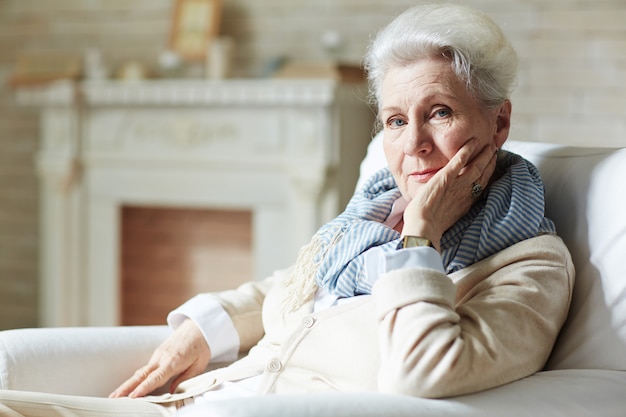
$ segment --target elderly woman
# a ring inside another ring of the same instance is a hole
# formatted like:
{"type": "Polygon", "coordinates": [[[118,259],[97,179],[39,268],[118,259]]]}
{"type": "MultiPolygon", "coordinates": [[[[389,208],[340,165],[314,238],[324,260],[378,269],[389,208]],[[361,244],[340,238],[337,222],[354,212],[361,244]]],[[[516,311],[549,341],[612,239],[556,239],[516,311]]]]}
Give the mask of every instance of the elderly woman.
{"type": "MultiPolygon", "coordinates": [[[[142,397],[169,381],[172,394],[132,402],[136,414],[170,414],[174,408],[226,396],[323,390],[370,390],[436,398],[453,396],[491,388],[530,375],[543,367],[567,314],[574,276],[569,254],[550,220],[544,217],[543,185],[535,167],[519,156],[499,150],[508,137],[511,113],[509,96],[516,73],[516,54],[495,23],[478,11],[455,5],[413,7],[395,19],[373,41],[365,61],[384,134],[384,151],[388,164],[358,190],[344,213],[320,229],[301,253],[293,267],[261,282],[248,283],[233,291],[197,296],[169,315],[168,322],[177,330],[156,350],[151,360],[113,393],[111,397],[142,397]],[[204,373],[210,361],[231,360],[242,354],[246,355],[228,367],[204,373]]],[[[119,400],[103,400],[89,403],[91,408],[121,407],[119,400]]],[[[5,395],[4,404],[20,409],[5,395]]]]}

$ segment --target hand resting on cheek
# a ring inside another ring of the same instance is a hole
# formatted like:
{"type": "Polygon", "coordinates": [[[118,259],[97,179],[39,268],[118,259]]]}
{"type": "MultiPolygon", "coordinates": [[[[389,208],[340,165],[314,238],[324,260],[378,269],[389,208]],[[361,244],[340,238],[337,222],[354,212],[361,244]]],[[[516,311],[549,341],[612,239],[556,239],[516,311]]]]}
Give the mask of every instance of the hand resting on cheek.
{"type": "Polygon", "coordinates": [[[473,183],[481,184],[484,188],[488,183],[495,170],[497,155],[495,146],[491,144],[484,146],[472,160],[471,156],[477,151],[478,141],[470,138],[459,150],[446,166],[442,169],[423,187],[417,192],[409,203],[404,213],[402,235],[418,236],[428,238],[439,251],[440,240],[444,232],[465,214],[476,200],[471,193],[473,183]]]}

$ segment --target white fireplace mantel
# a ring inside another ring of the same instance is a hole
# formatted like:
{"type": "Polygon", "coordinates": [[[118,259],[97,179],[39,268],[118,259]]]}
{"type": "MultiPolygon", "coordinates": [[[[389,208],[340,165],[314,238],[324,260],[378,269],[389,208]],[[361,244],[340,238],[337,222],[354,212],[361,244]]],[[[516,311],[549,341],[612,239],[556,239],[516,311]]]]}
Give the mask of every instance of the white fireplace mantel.
{"type": "Polygon", "coordinates": [[[341,210],[352,193],[358,174],[358,166],[371,136],[373,115],[365,101],[365,85],[322,80],[149,81],[132,83],[110,81],[75,83],[66,82],[18,91],[17,98],[20,104],[41,107],[41,146],[37,157],[41,184],[41,286],[40,324],[44,326],[115,325],[119,323],[119,234],[120,208],[124,205],[233,209],[245,209],[253,212],[253,234],[254,278],[259,279],[293,262],[299,249],[319,226],[341,210]]]}

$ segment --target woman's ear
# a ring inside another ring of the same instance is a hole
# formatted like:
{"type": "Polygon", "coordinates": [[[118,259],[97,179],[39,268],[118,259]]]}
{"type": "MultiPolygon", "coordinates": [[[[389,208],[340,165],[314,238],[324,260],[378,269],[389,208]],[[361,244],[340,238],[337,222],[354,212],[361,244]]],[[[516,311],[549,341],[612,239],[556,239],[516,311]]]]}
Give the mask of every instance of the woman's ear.
{"type": "Polygon", "coordinates": [[[496,120],[496,129],[494,134],[494,138],[495,142],[497,148],[501,148],[504,143],[508,137],[509,132],[510,128],[512,105],[509,99],[504,101],[504,102],[497,111],[496,120]]]}

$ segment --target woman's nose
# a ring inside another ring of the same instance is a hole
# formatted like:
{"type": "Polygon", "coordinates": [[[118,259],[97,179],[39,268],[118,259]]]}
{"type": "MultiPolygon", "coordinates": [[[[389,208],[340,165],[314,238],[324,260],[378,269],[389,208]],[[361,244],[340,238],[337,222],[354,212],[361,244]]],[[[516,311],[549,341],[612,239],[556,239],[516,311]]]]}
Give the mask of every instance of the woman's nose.
{"type": "Polygon", "coordinates": [[[406,132],[408,136],[405,142],[405,148],[404,150],[405,154],[412,155],[427,153],[432,149],[432,137],[427,128],[423,125],[420,126],[413,123],[413,127],[406,132]]]}

